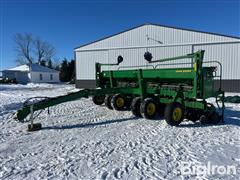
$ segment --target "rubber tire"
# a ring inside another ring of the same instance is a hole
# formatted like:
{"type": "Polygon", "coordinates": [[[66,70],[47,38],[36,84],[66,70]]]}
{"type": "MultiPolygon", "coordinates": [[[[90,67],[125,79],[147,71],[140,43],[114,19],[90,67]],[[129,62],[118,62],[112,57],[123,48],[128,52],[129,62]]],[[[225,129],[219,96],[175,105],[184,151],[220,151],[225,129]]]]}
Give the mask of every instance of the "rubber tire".
{"type": "Polygon", "coordinates": [[[220,119],[216,111],[215,111],[209,115],[207,121],[208,119],[208,123],[210,124],[214,124],[215,125],[219,123],[220,121],[220,119]]]}
{"type": "Polygon", "coordinates": [[[105,106],[109,109],[112,110],[113,110],[113,107],[111,105],[111,100],[113,96],[111,95],[106,95],[104,101],[105,106]]]}
{"type": "Polygon", "coordinates": [[[131,110],[131,104],[133,100],[133,98],[131,97],[127,97],[126,100],[126,105],[125,109],[127,110],[131,110]]]}
{"type": "Polygon", "coordinates": [[[164,113],[165,111],[166,105],[162,103],[159,103],[158,106],[158,114],[162,117],[164,117],[164,113]]]}
{"type": "Polygon", "coordinates": [[[200,123],[204,125],[207,124],[208,124],[208,120],[206,116],[205,115],[201,115],[200,120],[199,118],[200,123]]]}
{"type": "Polygon", "coordinates": [[[199,116],[198,112],[196,110],[190,109],[185,109],[184,116],[184,118],[189,120],[193,122],[195,122],[200,119],[201,115],[199,116]]]}
{"type": "Polygon", "coordinates": [[[141,99],[140,97],[136,97],[132,100],[131,105],[132,106],[130,106],[132,114],[137,117],[142,117],[141,112],[140,114],[141,99]]]}
{"type": "Polygon", "coordinates": [[[140,112],[142,116],[143,117],[147,119],[154,119],[156,116],[158,111],[158,107],[156,101],[153,101],[155,100],[151,98],[147,98],[141,103],[140,108],[140,112]],[[155,113],[151,115],[149,114],[148,114],[147,110],[147,106],[151,103],[154,103],[156,108],[155,113]]]}
{"type": "Polygon", "coordinates": [[[101,96],[93,96],[92,99],[93,103],[97,105],[102,105],[104,102],[105,97],[106,96],[102,95],[102,99],[100,102],[98,98],[99,97],[101,96]]]}
{"type": "Polygon", "coordinates": [[[168,104],[165,109],[164,116],[167,123],[168,124],[172,126],[176,126],[180,124],[183,121],[184,117],[184,109],[181,103],[177,102],[173,102],[169,104],[168,104]],[[174,121],[172,115],[173,117],[173,113],[174,109],[177,109],[175,108],[180,108],[182,112],[182,115],[179,121],[174,121]]]}
{"type": "Polygon", "coordinates": [[[126,99],[123,95],[119,94],[115,94],[112,98],[111,101],[111,105],[113,108],[114,109],[118,111],[120,111],[125,110],[126,104],[126,99]],[[122,107],[118,107],[116,103],[116,102],[118,98],[123,98],[124,100],[124,105],[122,107]]]}

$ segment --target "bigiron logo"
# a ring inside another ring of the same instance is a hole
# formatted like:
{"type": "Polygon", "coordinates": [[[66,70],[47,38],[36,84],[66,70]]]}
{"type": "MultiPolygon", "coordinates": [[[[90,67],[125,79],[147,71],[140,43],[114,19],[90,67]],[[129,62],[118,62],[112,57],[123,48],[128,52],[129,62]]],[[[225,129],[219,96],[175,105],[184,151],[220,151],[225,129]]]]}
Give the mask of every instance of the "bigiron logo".
{"type": "Polygon", "coordinates": [[[191,162],[181,162],[180,165],[180,170],[182,175],[194,175],[199,176],[214,175],[218,174],[219,175],[236,175],[237,171],[237,169],[236,165],[215,165],[210,163],[212,162],[207,162],[207,164],[198,164],[191,162]]]}

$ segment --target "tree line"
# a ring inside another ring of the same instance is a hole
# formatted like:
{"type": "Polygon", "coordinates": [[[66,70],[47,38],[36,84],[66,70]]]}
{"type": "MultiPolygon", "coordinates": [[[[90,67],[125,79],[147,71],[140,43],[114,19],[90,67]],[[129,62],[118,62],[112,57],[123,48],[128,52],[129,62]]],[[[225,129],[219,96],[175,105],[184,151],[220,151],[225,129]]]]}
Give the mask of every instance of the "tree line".
{"type": "Polygon", "coordinates": [[[29,33],[23,34],[18,33],[14,36],[15,48],[16,56],[16,60],[18,64],[29,64],[36,63],[42,66],[43,66],[60,71],[60,80],[63,82],[70,82],[68,81],[74,82],[75,78],[75,61],[73,60],[68,60],[65,58],[59,63],[53,59],[56,54],[56,49],[49,42],[45,41],[38,37],[34,37],[33,35],[29,33]]]}

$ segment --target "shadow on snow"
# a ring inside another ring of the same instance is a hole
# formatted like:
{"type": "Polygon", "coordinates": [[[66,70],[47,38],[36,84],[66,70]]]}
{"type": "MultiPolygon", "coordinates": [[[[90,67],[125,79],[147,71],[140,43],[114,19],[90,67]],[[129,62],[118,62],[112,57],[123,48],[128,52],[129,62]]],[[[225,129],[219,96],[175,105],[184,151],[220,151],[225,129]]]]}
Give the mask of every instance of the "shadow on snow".
{"type": "Polygon", "coordinates": [[[100,126],[110,124],[123,122],[131,120],[135,120],[139,118],[133,117],[129,117],[131,118],[126,118],[113,120],[109,120],[102,122],[88,123],[84,123],[72,125],[55,126],[44,127],[43,129],[56,129],[54,130],[62,129],[66,129],[81,128],[87,128],[96,126],[100,126]]]}
{"type": "MultiPolygon", "coordinates": [[[[196,127],[202,128],[212,126],[222,126],[229,125],[240,126],[240,112],[238,111],[233,111],[232,109],[228,108],[226,108],[225,111],[225,115],[224,122],[216,125],[206,124],[205,125],[200,123],[201,122],[197,122],[189,124],[181,124],[176,127],[183,128],[189,128],[193,127],[198,128],[196,127]]],[[[54,126],[46,127],[42,129],[54,129],[56,130],[60,129],[64,129],[83,128],[87,128],[96,126],[109,125],[107,124],[119,123],[132,120],[136,120],[140,118],[135,117],[131,117],[129,118],[118,119],[112,120],[108,120],[103,122],[99,122],[83,123],[72,125],[54,126]]],[[[164,118],[160,118],[160,120],[164,120],[164,118]]],[[[159,119],[155,119],[155,121],[159,121],[159,119]]]]}
{"type": "MultiPolygon", "coordinates": [[[[225,108],[224,122],[222,123],[220,123],[214,126],[222,126],[227,125],[240,126],[240,111],[232,110],[232,108],[225,108]]],[[[199,122],[197,122],[193,124],[181,124],[177,127],[205,127],[212,126],[214,125],[208,124],[206,124],[204,125],[199,122]]]]}

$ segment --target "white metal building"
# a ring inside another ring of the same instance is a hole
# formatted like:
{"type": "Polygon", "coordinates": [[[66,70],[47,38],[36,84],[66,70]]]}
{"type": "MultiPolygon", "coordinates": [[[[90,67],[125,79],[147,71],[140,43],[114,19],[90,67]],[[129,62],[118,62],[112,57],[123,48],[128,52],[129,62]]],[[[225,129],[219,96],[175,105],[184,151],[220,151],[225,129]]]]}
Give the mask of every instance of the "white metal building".
{"type": "MultiPolygon", "coordinates": [[[[108,37],[96,41],[79,47],[75,49],[76,69],[76,87],[81,88],[91,88],[95,87],[95,62],[106,63],[115,63],[118,55],[123,55],[124,60],[121,66],[134,66],[145,65],[149,64],[144,59],[143,55],[147,50],[153,54],[153,59],[157,59],[182,55],[194,52],[201,49],[205,50],[204,61],[221,61],[223,68],[223,87],[225,91],[234,92],[240,92],[240,38],[238,37],[229,36],[205,32],[179,28],[172,27],[152,24],[143,24],[143,25],[130,29],[108,37]]],[[[189,62],[189,60],[184,60],[184,62],[189,62]]],[[[217,80],[215,84],[219,84],[217,80]]],[[[146,66],[141,68],[148,68],[146,66]]]]}
{"type": "Polygon", "coordinates": [[[17,82],[21,84],[34,83],[55,83],[59,82],[59,71],[57,71],[53,69],[36,64],[30,64],[28,65],[24,65],[18,66],[14,68],[9,69],[2,72],[3,76],[3,78],[14,79],[16,79],[17,82]]]}

